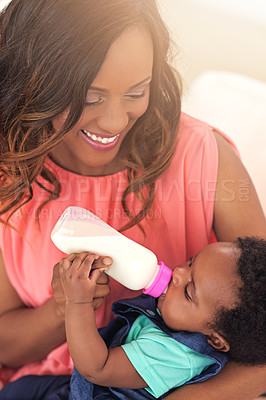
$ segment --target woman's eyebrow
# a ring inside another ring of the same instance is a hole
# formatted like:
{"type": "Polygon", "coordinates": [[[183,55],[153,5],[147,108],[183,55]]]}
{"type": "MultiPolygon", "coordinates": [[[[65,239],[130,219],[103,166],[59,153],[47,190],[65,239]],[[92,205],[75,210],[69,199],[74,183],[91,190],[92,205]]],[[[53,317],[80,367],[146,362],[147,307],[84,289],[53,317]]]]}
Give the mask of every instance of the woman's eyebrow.
{"type": "MultiPolygon", "coordinates": [[[[143,84],[147,83],[151,80],[151,76],[148,77],[134,85],[128,88],[130,89],[127,90],[131,90],[143,84]]],[[[89,90],[93,90],[99,92],[105,93],[106,94],[110,92],[106,89],[105,89],[98,87],[94,86],[90,86],[89,90]]]]}
{"type": "Polygon", "coordinates": [[[91,86],[89,87],[89,91],[91,90],[99,92],[106,93],[106,94],[110,92],[109,91],[105,89],[93,86],[91,86]]]}
{"type": "Polygon", "coordinates": [[[150,76],[145,79],[141,81],[135,85],[132,86],[128,89],[130,90],[135,88],[145,83],[149,83],[147,82],[151,81],[152,77],[150,76]]]}

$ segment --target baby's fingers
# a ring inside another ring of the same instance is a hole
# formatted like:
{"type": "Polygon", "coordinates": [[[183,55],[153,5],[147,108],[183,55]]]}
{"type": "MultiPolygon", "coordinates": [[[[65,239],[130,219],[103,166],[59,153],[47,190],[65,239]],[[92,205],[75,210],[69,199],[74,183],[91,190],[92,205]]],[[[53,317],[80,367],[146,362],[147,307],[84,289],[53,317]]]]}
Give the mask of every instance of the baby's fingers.
{"type": "Polygon", "coordinates": [[[83,252],[84,253],[76,254],[72,254],[68,256],[60,261],[60,273],[70,277],[75,276],[84,279],[88,278],[88,277],[90,273],[93,262],[99,258],[99,256],[91,253],[83,252]]]}
{"type": "Polygon", "coordinates": [[[99,256],[94,254],[87,254],[84,258],[79,261],[75,259],[73,262],[73,270],[75,270],[78,274],[79,278],[83,279],[87,279],[89,277],[91,270],[93,262],[98,259],[99,256]]]}
{"type": "Polygon", "coordinates": [[[73,264],[75,260],[75,263],[74,268],[79,268],[83,260],[87,255],[89,253],[82,252],[84,253],[72,253],[60,260],[59,264],[59,268],[63,273],[63,271],[65,272],[70,269],[73,269],[73,264]]]}

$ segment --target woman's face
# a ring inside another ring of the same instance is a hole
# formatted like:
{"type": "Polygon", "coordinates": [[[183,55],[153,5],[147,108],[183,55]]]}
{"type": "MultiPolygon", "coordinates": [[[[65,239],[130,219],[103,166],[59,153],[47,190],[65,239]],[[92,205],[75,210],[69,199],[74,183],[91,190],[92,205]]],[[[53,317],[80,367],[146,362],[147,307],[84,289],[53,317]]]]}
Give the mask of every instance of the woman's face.
{"type": "MultiPolygon", "coordinates": [[[[153,56],[153,48],[151,36],[144,28],[132,27],[123,33],[111,46],[103,64],[92,84],[87,94],[85,106],[81,117],[75,126],[65,136],[62,141],[51,153],[52,158],[62,167],[77,173],[88,175],[104,175],[115,172],[123,168],[119,160],[119,151],[122,143],[131,128],[140,116],[144,114],[149,104],[150,84],[152,78],[153,56]]],[[[66,119],[68,110],[53,119],[54,129],[59,131],[66,119]]]]}

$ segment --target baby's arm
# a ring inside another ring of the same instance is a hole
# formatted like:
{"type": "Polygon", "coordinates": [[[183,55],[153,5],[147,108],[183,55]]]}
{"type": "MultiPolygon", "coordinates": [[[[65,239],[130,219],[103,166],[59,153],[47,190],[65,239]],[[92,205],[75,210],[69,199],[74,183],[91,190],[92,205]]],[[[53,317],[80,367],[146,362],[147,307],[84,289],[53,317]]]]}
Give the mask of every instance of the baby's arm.
{"type": "Polygon", "coordinates": [[[60,263],[60,274],[66,298],[65,323],[67,340],[70,354],[79,373],[89,381],[104,386],[109,386],[134,389],[147,387],[146,383],[137,372],[127,357],[123,349],[119,347],[108,349],[98,332],[95,319],[94,309],[92,304],[97,281],[103,272],[103,269],[95,269],[91,271],[93,262],[100,256],[90,254],[85,252],[78,255],[74,254],[62,259],[60,263]]]}

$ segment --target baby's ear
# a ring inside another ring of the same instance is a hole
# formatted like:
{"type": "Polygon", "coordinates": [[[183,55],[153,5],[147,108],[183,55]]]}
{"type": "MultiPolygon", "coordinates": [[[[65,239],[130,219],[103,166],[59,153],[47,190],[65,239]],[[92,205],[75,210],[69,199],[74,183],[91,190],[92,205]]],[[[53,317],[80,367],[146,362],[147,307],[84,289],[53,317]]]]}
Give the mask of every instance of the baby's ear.
{"type": "Polygon", "coordinates": [[[205,335],[206,338],[209,344],[217,350],[220,351],[224,352],[228,352],[230,350],[230,346],[224,337],[218,333],[214,332],[209,335],[205,335]]]}

